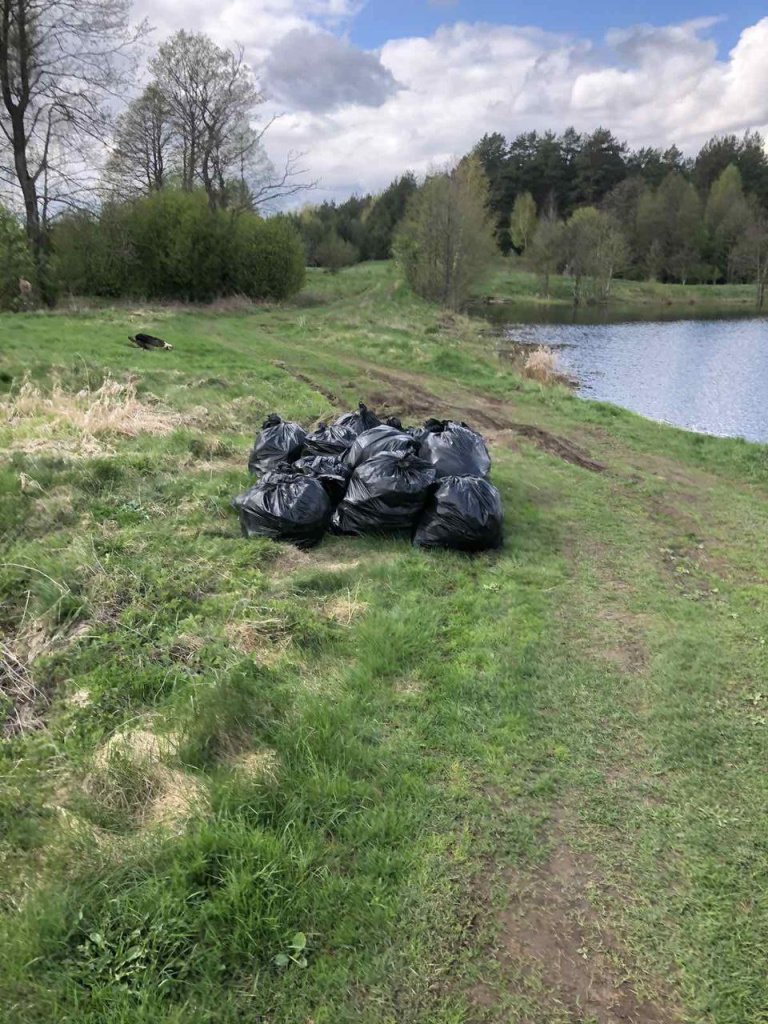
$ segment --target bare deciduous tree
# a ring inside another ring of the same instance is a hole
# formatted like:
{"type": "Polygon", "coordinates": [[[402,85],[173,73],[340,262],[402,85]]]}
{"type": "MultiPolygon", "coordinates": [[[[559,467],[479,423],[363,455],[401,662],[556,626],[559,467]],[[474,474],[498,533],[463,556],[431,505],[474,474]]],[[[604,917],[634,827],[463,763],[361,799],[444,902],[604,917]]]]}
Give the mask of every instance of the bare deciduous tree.
{"type": "Polygon", "coordinates": [[[105,169],[106,192],[120,199],[162,189],[176,170],[175,133],[169,105],[156,83],[152,83],[134,100],[117,120],[114,145],[105,169]]]}
{"type": "Polygon", "coordinates": [[[180,31],[163,44],[150,64],[156,88],[165,101],[174,131],[179,180],[186,190],[202,185],[212,208],[244,203],[256,206],[307,188],[296,155],[290,155],[282,173],[275,172],[262,147],[262,140],[275,118],[260,127],[254,127],[257,109],[265,101],[250,68],[244,61],[242,48],[234,51],[218,46],[205,35],[180,31]]]}
{"type": "Polygon", "coordinates": [[[131,77],[131,47],[145,27],[131,30],[129,20],[130,0],[0,0],[0,129],[7,143],[8,159],[0,159],[0,174],[4,185],[22,200],[27,233],[34,259],[39,288],[44,299],[50,299],[46,270],[46,239],[48,214],[53,202],[67,202],[87,187],[88,162],[85,150],[89,142],[103,141],[107,116],[102,102],[109,93],[114,93],[131,77]]]}

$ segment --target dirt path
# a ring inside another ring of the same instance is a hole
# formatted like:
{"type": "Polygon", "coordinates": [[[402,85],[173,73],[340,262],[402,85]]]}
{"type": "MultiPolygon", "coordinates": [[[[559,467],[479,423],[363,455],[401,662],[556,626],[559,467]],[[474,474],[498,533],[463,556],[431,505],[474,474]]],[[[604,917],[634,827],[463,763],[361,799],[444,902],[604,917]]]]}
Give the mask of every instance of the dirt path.
{"type": "MultiPolygon", "coordinates": [[[[564,1012],[569,1020],[587,1020],[596,1024],[680,1024],[678,1011],[641,997],[627,974],[623,945],[608,929],[593,907],[594,893],[605,886],[599,870],[588,854],[576,854],[563,838],[560,819],[554,821],[549,834],[551,852],[547,860],[532,872],[505,869],[489,881],[504,906],[496,912],[496,944],[491,956],[505,980],[507,992],[523,996],[533,991],[540,1009],[560,1021],[564,1012]]],[[[481,982],[469,992],[469,1004],[478,1011],[493,1010],[498,1001],[494,988],[481,982]]]]}
{"type": "MultiPolygon", "coordinates": [[[[467,421],[483,430],[491,442],[513,447],[509,434],[524,438],[543,450],[581,468],[594,472],[603,472],[608,468],[605,464],[591,457],[589,453],[569,439],[557,436],[534,424],[518,422],[509,403],[486,395],[481,395],[460,385],[449,385],[453,393],[441,395],[427,389],[417,375],[395,370],[383,371],[363,361],[347,359],[355,366],[365,371],[375,385],[382,390],[372,390],[367,397],[371,406],[384,415],[421,419],[438,414],[458,421],[467,421]]],[[[339,401],[334,394],[281,361],[275,361],[274,365],[306,384],[335,404],[339,401]]]]}

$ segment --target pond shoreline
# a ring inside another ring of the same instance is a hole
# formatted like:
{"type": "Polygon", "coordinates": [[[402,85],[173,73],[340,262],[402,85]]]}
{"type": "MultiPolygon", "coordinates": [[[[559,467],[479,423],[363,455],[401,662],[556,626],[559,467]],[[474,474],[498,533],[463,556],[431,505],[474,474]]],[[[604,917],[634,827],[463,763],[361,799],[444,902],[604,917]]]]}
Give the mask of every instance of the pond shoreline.
{"type": "Polygon", "coordinates": [[[542,294],[542,281],[536,273],[506,265],[506,261],[491,273],[469,305],[469,312],[495,321],[502,317],[529,322],[569,322],[574,319],[586,322],[604,322],[608,320],[654,320],[747,317],[761,315],[757,308],[755,286],[738,284],[696,285],[670,284],[614,279],[610,297],[605,304],[573,308],[573,280],[562,275],[550,276],[548,297],[542,294]]]}

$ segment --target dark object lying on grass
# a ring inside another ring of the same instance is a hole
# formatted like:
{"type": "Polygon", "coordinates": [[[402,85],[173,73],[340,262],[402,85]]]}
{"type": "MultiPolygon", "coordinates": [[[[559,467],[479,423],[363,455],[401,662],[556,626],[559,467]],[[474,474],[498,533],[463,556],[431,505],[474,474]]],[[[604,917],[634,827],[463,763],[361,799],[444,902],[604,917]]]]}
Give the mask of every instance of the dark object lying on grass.
{"type": "Polygon", "coordinates": [[[333,505],[326,491],[318,479],[295,472],[290,468],[285,471],[274,471],[265,474],[260,481],[244,493],[233,499],[232,504],[239,512],[242,532],[245,537],[266,537],[276,540],[288,541],[302,548],[311,547],[319,542],[328,528],[333,510],[333,505]]]}
{"type": "Polygon", "coordinates": [[[426,432],[422,438],[419,453],[420,457],[434,466],[438,478],[449,476],[470,476],[487,477],[491,464],[490,456],[483,438],[464,424],[453,421],[442,421],[428,420],[425,424],[426,432]]]}
{"type": "Polygon", "coordinates": [[[345,463],[352,471],[378,453],[385,451],[415,452],[419,445],[411,436],[400,429],[385,424],[381,424],[363,432],[357,437],[344,456],[345,463]]]}
{"type": "Polygon", "coordinates": [[[345,496],[333,516],[333,527],[336,532],[348,534],[368,534],[381,535],[396,532],[411,532],[426,503],[435,479],[435,469],[411,452],[381,452],[363,463],[352,474],[345,496]]]}
{"type": "Polygon", "coordinates": [[[272,413],[263,423],[261,433],[256,437],[249,461],[248,468],[251,473],[264,473],[282,463],[293,463],[302,453],[306,432],[297,422],[284,422],[279,415],[272,413]]]}
{"type": "Polygon", "coordinates": [[[413,543],[416,547],[435,548],[440,547],[469,552],[473,552],[501,547],[503,540],[503,514],[501,500],[498,490],[484,478],[474,477],[448,476],[439,481],[414,532],[413,543]]]}
{"type": "Polygon", "coordinates": [[[157,349],[170,351],[174,346],[157,337],[143,333],[139,333],[134,336],[129,336],[129,341],[141,349],[148,350],[157,349]]]}
{"type": "Polygon", "coordinates": [[[322,456],[305,456],[297,460],[291,468],[295,471],[313,477],[319,481],[325,489],[335,507],[342,499],[346,490],[351,473],[351,469],[345,465],[343,460],[334,456],[326,455],[322,456]]]}

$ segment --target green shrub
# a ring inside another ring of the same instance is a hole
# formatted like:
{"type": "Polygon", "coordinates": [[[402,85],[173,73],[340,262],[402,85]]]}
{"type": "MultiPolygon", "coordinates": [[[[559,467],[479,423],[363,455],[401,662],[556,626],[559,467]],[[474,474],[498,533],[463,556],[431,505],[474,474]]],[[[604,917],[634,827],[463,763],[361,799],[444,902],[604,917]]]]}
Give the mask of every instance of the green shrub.
{"type": "Polygon", "coordinates": [[[244,216],[235,220],[232,290],[256,298],[284,299],[300,290],[304,283],[305,275],[305,262],[303,246],[295,230],[284,217],[276,217],[265,221],[252,216],[244,216]]]}
{"type": "Polygon", "coordinates": [[[2,207],[0,207],[0,309],[13,310],[20,308],[21,296],[19,285],[19,278],[31,278],[33,274],[33,267],[25,233],[18,221],[2,207]]]}
{"type": "Polygon", "coordinates": [[[316,248],[316,259],[317,265],[323,267],[333,274],[345,267],[352,265],[359,260],[359,251],[349,242],[344,240],[334,231],[330,231],[316,248]]]}
{"type": "Polygon", "coordinates": [[[253,212],[211,211],[204,193],[170,189],[127,203],[106,205],[98,216],[80,213],[61,219],[54,232],[55,270],[60,285],[69,293],[189,301],[209,301],[227,295],[239,293],[254,299],[282,299],[299,290],[303,284],[303,250],[298,236],[284,218],[263,219],[253,212]]]}

